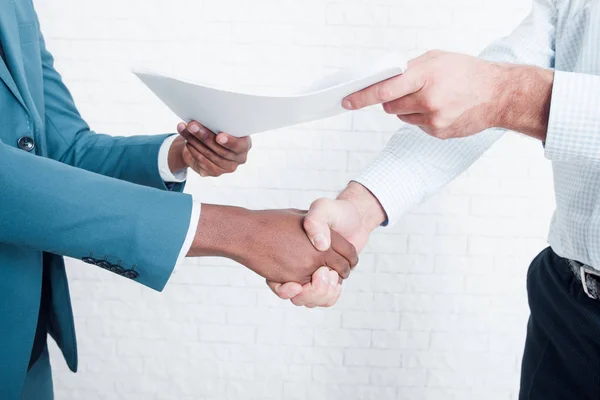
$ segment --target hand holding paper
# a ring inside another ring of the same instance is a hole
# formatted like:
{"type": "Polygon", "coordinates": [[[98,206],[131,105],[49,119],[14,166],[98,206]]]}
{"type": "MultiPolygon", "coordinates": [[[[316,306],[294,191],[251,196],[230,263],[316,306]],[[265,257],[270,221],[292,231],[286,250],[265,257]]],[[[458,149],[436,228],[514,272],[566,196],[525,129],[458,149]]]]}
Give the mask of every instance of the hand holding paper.
{"type": "Polygon", "coordinates": [[[409,70],[403,75],[354,94],[345,100],[344,105],[347,109],[354,110],[380,103],[387,113],[397,115],[400,120],[419,127],[431,136],[441,139],[459,138],[474,135],[490,128],[501,128],[522,133],[545,142],[547,132],[554,79],[554,71],[538,67],[489,62],[469,55],[439,51],[431,51],[409,62],[409,70]]]}
{"type": "Polygon", "coordinates": [[[175,158],[181,158],[182,168],[189,167],[203,177],[217,177],[229,173],[235,172],[239,166],[246,163],[249,152],[252,146],[251,137],[234,137],[224,132],[214,133],[208,130],[196,121],[193,121],[188,124],[180,123],[177,128],[180,138],[175,140],[181,140],[180,149],[173,147],[177,153],[175,158]]]}

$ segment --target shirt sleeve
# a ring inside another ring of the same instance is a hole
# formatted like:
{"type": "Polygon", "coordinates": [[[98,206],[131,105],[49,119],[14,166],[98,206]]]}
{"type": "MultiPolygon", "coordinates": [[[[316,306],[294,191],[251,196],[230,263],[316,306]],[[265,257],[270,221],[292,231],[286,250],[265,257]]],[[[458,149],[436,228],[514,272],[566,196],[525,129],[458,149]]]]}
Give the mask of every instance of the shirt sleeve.
{"type": "Polygon", "coordinates": [[[197,230],[201,213],[201,203],[194,200],[192,207],[192,212],[190,218],[190,222],[186,236],[176,262],[175,271],[186,256],[189,252],[193,243],[197,230]]]}
{"type": "Polygon", "coordinates": [[[158,166],[160,175],[162,179],[165,183],[181,183],[187,180],[187,169],[183,169],[174,173],[170,169],[168,163],[168,156],[170,148],[173,143],[177,137],[177,135],[171,135],[165,139],[160,148],[158,158],[158,166]]]}
{"type": "MultiPolygon", "coordinates": [[[[355,180],[370,190],[379,201],[387,214],[386,225],[395,223],[403,213],[440,189],[467,169],[495,142],[501,137],[504,131],[499,129],[492,129],[470,137],[443,141],[428,135],[415,126],[405,125],[394,136],[376,160],[363,171],[355,180]]],[[[554,67],[554,50],[556,15],[556,8],[552,0],[535,0],[530,14],[510,35],[495,42],[479,56],[490,61],[526,64],[549,68],[554,67]]]]}
{"type": "MultiPolygon", "coordinates": [[[[163,180],[167,185],[170,183],[179,183],[184,182],[187,178],[187,169],[185,169],[172,173],[168,165],[168,156],[169,150],[174,141],[177,137],[177,135],[171,135],[165,139],[159,150],[158,163],[160,175],[163,180]]],[[[185,239],[177,259],[174,271],[175,272],[180,264],[189,252],[194,240],[198,226],[201,212],[201,202],[193,201],[192,210],[189,224],[185,239]]]]}
{"type": "Polygon", "coordinates": [[[600,76],[569,72],[555,71],[549,122],[545,146],[545,156],[551,161],[564,161],[580,163],[600,163],[600,76]]]}

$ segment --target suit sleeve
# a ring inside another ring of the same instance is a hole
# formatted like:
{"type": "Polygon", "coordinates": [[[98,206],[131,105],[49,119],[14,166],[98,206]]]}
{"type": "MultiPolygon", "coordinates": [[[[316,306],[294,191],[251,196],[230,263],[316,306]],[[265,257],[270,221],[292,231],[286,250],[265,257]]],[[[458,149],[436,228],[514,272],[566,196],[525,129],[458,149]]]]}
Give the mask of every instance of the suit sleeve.
{"type": "MultiPolygon", "coordinates": [[[[387,224],[392,224],[398,220],[402,214],[440,189],[463,172],[481,156],[503,135],[504,131],[499,129],[492,129],[470,137],[443,141],[425,134],[418,127],[406,125],[394,136],[375,161],[362,172],[356,180],[371,191],[377,197],[387,214],[387,224]]],[[[554,66],[554,48],[556,17],[556,10],[554,2],[550,0],[535,0],[532,12],[510,35],[494,43],[483,52],[480,57],[492,61],[527,64],[550,68],[554,66]]]]}
{"type": "MultiPolygon", "coordinates": [[[[54,58],[47,49],[41,30],[39,31],[43,77],[45,108],[45,124],[49,157],[66,164],[93,172],[138,184],[165,190],[168,190],[160,175],[158,163],[160,147],[169,135],[160,135],[125,137],[118,137],[95,133],[82,118],[77,109],[71,95],[54,66],[54,58]]],[[[171,184],[169,190],[183,191],[184,182],[171,184]]]]}
{"type": "Polygon", "coordinates": [[[91,257],[120,265],[124,270],[133,269],[137,274],[136,281],[157,290],[162,290],[171,275],[188,229],[192,207],[192,197],[181,193],[164,191],[130,183],[80,169],[46,158],[27,153],[4,144],[0,140],[0,242],[11,245],[77,258],[91,257]]]}

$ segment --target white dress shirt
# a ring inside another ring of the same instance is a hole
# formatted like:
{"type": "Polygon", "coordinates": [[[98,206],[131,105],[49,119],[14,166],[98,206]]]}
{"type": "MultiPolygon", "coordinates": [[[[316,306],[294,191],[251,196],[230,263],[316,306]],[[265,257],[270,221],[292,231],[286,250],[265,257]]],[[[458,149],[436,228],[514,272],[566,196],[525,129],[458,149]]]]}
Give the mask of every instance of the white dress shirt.
{"type": "MultiPolygon", "coordinates": [[[[552,161],[554,176],[557,207],[551,223],[548,241],[556,253],[563,257],[570,258],[600,269],[600,0],[534,0],[532,12],[512,34],[494,43],[482,53],[481,58],[495,61],[535,65],[556,70],[545,150],[545,157],[552,161]]],[[[364,170],[356,180],[370,190],[378,199],[386,211],[389,223],[394,223],[404,212],[441,188],[464,171],[475,161],[503,134],[503,130],[493,129],[468,138],[443,141],[432,137],[413,126],[404,126],[394,136],[375,162],[364,170]]]]}
{"type": "MultiPolygon", "coordinates": [[[[178,135],[173,135],[164,140],[160,148],[158,158],[158,164],[160,175],[163,181],[167,183],[179,183],[184,182],[187,178],[187,169],[184,169],[175,173],[172,173],[168,164],[168,159],[169,149],[178,135]]],[[[195,236],[199,221],[201,210],[201,203],[194,200],[190,222],[187,232],[187,234],[177,259],[177,265],[184,259],[191,247],[195,236]]]]}

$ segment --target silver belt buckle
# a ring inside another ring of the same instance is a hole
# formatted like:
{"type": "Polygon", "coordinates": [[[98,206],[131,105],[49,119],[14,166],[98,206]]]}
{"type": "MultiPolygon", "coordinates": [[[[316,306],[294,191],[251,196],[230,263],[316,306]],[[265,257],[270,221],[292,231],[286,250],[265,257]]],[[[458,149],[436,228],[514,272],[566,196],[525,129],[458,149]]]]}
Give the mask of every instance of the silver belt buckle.
{"type": "Polygon", "coordinates": [[[591,269],[586,267],[585,265],[581,265],[580,267],[580,271],[581,279],[584,291],[588,297],[594,300],[598,300],[598,298],[591,294],[587,283],[587,275],[591,275],[597,278],[600,283],[600,272],[591,269]]]}

